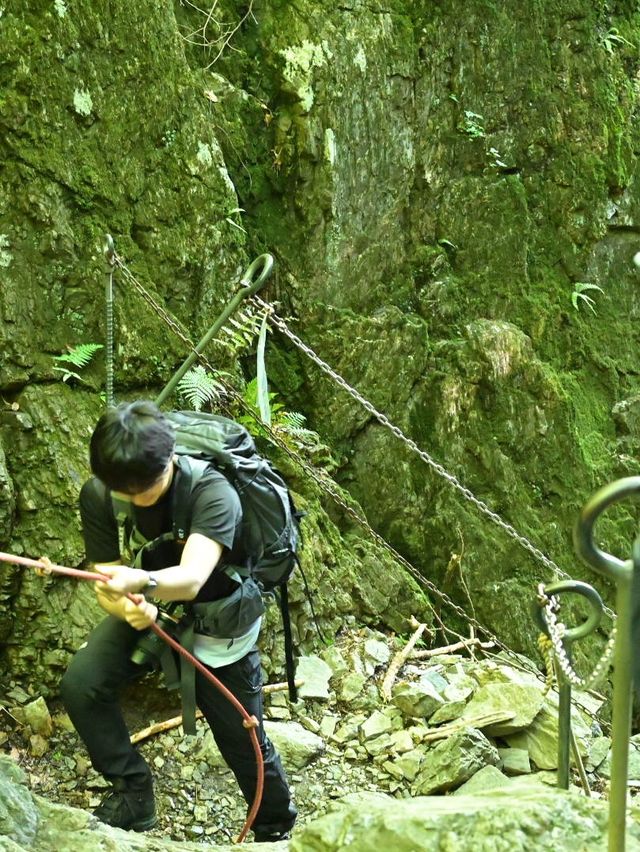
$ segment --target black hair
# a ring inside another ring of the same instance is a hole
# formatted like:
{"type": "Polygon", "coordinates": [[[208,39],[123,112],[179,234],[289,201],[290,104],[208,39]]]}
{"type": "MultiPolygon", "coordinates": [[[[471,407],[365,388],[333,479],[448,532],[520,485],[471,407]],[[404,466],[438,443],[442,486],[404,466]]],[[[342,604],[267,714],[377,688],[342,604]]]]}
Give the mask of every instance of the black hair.
{"type": "Polygon", "coordinates": [[[172,425],[152,401],[138,400],[130,403],[123,403],[108,409],[100,418],[90,439],[90,462],[92,473],[112,490],[134,495],[147,489],[156,483],[167,468],[174,453],[175,435],[172,425]]]}

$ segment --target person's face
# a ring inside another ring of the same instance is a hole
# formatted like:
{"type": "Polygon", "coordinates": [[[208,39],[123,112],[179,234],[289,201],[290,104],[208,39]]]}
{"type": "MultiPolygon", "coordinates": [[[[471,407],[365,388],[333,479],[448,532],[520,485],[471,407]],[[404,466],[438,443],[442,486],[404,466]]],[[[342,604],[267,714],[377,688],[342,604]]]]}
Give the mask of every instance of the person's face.
{"type": "Polygon", "coordinates": [[[135,494],[127,494],[122,492],[112,491],[113,495],[118,499],[131,502],[134,506],[141,507],[149,507],[157,503],[166,492],[170,486],[172,481],[174,468],[172,459],[168,466],[158,480],[148,488],[135,494]]]}

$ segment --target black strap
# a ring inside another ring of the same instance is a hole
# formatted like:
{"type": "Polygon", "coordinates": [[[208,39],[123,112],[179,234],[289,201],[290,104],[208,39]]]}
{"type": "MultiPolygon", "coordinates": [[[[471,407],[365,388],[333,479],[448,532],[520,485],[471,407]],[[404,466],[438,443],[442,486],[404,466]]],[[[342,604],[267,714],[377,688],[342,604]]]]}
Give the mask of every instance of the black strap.
{"type": "Polygon", "coordinates": [[[282,584],[279,591],[279,601],[282,617],[284,634],[286,674],[288,684],[289,696],[291,702],[297,702],[298,698],[297,688],[295,682],[295,674],[292,635],[289,609],[288,592],[286,584],[282,584]]]}
{"type": "Polygon", "coordinates": [[[193,471],[188,457],[177,457],[176,481],[172,497],[171,515],[173,520],[173,534],[176,541],[182,542],[186,540],[190,524],[190,497],[193,485],[193,471]]]}

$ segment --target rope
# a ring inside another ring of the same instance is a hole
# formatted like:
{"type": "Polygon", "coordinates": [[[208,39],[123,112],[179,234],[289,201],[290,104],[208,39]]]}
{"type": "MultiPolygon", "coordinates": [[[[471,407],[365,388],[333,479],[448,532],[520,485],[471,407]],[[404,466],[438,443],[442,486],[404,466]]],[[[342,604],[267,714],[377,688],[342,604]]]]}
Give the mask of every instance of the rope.
{"type": "MultiPolygon", "coordinates": [[[[422,574],[404,557],[378,533],[370,525],[365,516],[348,504],[325,473],[317,470],[284,442],[271,426],[262,422],[256,413],[235,389],[218,374],[216,379],[224,386],[226,391],[267,433],[271,441],[283,451],[298,467],[342,508],[378,545],[384,549],[411,574],[418,584],[429,591],[470,626],[496,644],[509,658],[513,666],[533,674],[540,680],[545,680],[538,668],[524,666],[520,656],[457,604],[422,574]]],[[[535,556],[554,571],[571,580],[556,564],[475,496],[452,475],[407,437],[357,391],[353,388],[288,328],[284,320],[275,314],[274,308],[256,295],[246,301],[257,303],[262,309],[267,311],[275,325],[298,347],[380,421],[418,453],[420,457],[451,483],[500,526],[504,528],[535,556]]],[[[213,373],[217,375],[217,370],[202,353],[198,353],[192,340],[185,334],[176,321],[148,292],[130,271],[119,256],[114,253],[115,263],[135,289],[185,345],[196,354],[200,362],[213,373]]],[[[442,622],[432,604],[427,602],[443,631],[462,640],[465,638],[442,622]]],[[[574,699],[575,703],[592,718],[596,718],[592,711],[574,699]]],[[[606,608],[605,612],[615,619],[615,614],[606,608]]]]}
{"type": "MultiPolygon", "coordinates": [[[[264,787],[264,764],[256,732],[259,723],[255,716],[250,716],[246,710],[234,695],[196,658],[154,622],[149,626],[158,636],[188,661],[206,678],[217,687],[243,717],[243,726],[248,730],[256,757],[257,771],[257,780],[255,797],[243,827],[236,841],[240,843],[244,841],[254,821],[261,803],[264,787]]],[[[27,567],[38,568],[78,579],[95,582],[97,581],[108,582],[111,578],[105,575],[57,565],[46,565],[40,561],[0,552],[0,561],[27,567]]],[[[128,599],[137,604],[134,595],[126,594],[128,599]]]]}

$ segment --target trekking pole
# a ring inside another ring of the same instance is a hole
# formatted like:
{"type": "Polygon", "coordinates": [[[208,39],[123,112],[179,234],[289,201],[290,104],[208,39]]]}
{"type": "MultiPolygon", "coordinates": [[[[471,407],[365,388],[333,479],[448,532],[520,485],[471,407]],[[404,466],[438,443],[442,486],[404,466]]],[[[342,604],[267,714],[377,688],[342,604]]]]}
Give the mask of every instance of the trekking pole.
{"type": "Polygon", "coordinates": [[[613,482],[598,490],[587,502],[583,508],[574,529],[574,546],[579,556],[597,572],[616,581],[617,634],[615,644],[613,689],[611,788],[609,806],[609,852],[625,852],[628,757],[631,721],[632,652],[631,648],[632,598],[631,594],[634,570],[640,567],[640,539],[636,538],[632,552],[632,559],[622,560],[601,550],[593,541],[594,525],[599,516],[611,505],[631,496],[640,496],[640,477],[628,477],[613,482]]]}
{"type": "Polygon", "coordinates": [[[245,271],[240,281],[240,288],[197,345],[156,398],[155,403],[159,406],[166,400],[175,389],[180,380],[196,360],[198,355],[203,351],[227,320],[235,311],[244,299],[255,294],[261,288],[272,272],[274,259],[272,255],[266,253],[257,257],[245,271]],[[254,279],[259,270],[258,276],[254,279]]]}
{"type": "Polygon", "coordinates": [[[543,594],[538,599],[539,604],[535,612],[540,628],[552,641],[558,663],[557,672],[559,701],[558,718],[558,779],[557,786],[568,791],[569,781],[571,734],[571,682],[564,669],[571,666],[571,652],[570,647],[573,642],[588,635],[598,627],[603,613],[603,602],[598,592],[589,584],[574,580],[557,582],[543,587],[543,594]],[[572,628],[556,625],[555,618],[550,618],[548,610],[556,596],[564,592],[578,594],[586,598],[591,607],[589,614],[583,623],[572,628]]]}
{"type": "Polygon", "coordinates": [[[106,361],[106,383],[105,394],[107,406],[114,406],[113,380],[114,376],[114,340],[113,307],[114,292],[113,287],[113,276],[115,264],[115,250],[113,238],[107,233],[105,240],[104,254],[105,258],[105,298],[106,320],[106,347],[105,351],[106,361]]]}

